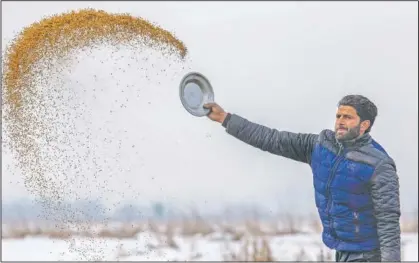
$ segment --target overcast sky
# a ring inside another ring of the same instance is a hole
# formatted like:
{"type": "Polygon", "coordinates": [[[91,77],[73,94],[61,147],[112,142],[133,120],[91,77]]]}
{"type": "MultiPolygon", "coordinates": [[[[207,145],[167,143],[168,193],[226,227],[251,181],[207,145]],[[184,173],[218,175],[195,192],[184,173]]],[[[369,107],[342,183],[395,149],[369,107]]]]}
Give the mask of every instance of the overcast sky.
{"type": "MultiPolygon", "coordinates": [[[[148,62],[142,65],[147,69],[148,75],[126,64],[131,63],[140,66],[142,62],[128,61],[129,54],[121,51],[118,62],[100,64],[97,58],[106,58],[107,49],[100,50],[80,61],[66,78],[66,85],[78,92],[85,88],[83,99],[89,105],[90,131],[97,130],[91,143],[97,146],[96,155],[104,172],[94,181],[89,160],[80,165],[83,175],[72,191],[78,195],[102,196],[109,205],[125,199],[152,200],[160,199],[183,204],[205,204],[209,206],[231,202],[249,202],[290,211],[313,211],[315,207],[311,171],[309,166],[268,154],[244,144],[225,133],[221,126],[206,119],[193,117],[182,108],[178,95],[178,85],[182,76],[189,71],[198,71],[207,76],[214,88],[216,101],[228,111],[236,113],[261,124],[288,131],[317,133],[326,128],[332,128],[338,99],[347,94],[358,93],[367,96],[378,105],[378,116],[371,135],[383,145],[397,163],[401,187],[402,210],[409,211],[417,208],[418,184],[418,15],[417,2],[166,2],[2,2],[2,48],[20,30],[47,15],[88,7],[113,12],[125,12],[145,18],[176,34],[186,45],[190,52],[185,68],[173,68],[170,77],[158,75],[148,62]],[[115,139],[106,146],[97,143],[111,138],[115,139]],[[136,73],[147,75],[147,81],[139,79],[136,73]],[[127,69],[124,73],[114,71],[116,66],[127,69]],[[126,101],[126,109],[113,101],[126,101]]],[[[10,154],[4,153],[2,157],[2,182],[3,200],[29,196],[18,173],[13,171],[10,154]]],[[[168,61],[160,60],[159,68],[167,68],[168,61]]]]}

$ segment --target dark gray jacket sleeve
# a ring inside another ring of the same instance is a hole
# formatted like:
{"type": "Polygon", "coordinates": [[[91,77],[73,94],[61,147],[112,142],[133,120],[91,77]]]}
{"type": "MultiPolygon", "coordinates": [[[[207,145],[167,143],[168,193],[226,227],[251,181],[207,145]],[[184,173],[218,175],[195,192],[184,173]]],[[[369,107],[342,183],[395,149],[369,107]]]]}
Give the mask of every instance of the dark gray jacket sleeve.
{"type": "Polygon", "coordinates": [[[235,114],[229,114],[228,118],[223,125],[226,129],[227,133],[248,144],[267,152],[305,163],[310,163],[313,149],[318,137],[318,134],[309,134],[295,133],[273,129],[251,122],[235,114]]]}
{"type": "Polygon", "coordinates": [[[401,261],[400,221],[399,223],[400,216],[399,181],[395,166],[393,161],[386,161],[377,166],[373,177],[371,181],[371,193],[377,224],[377,231],[380,243],[381,257],[381,261],[401,261]]]}

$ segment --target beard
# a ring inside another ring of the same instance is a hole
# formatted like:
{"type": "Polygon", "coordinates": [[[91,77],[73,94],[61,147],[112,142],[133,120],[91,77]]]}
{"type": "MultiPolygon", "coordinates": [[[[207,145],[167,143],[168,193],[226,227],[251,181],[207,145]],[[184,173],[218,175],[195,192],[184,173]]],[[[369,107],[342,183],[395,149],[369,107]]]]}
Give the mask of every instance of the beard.
{"type": "Polygon", "coordinates": [[[360,125],[357,126],[352,128],[347,129],[347,131],[346,133],[342,135],[338,135],[337,130],[339,129],[335,129],[335,136],[337,140],[342,142],[344,141],[348,141],[358,138],[360,134],[360,125]]]}

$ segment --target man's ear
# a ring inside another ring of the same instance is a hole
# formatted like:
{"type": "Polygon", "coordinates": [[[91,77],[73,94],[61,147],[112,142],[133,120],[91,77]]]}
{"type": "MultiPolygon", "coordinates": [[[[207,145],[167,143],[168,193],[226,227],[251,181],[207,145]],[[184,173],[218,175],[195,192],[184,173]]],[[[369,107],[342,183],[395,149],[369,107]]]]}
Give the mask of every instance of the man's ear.
{"type": "Polygon", "coordinates": [[[370,127],[371,123],[369,120],[366,120],[362,121],[360,125],[360,129],[363,133],[370,127]]]}

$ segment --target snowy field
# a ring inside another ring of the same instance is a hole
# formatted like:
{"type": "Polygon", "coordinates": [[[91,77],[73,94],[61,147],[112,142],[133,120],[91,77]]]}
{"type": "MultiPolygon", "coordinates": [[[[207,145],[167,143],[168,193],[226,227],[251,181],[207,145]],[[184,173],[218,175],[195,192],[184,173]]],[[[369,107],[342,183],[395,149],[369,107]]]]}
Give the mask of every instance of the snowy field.
{"type": "MultiPolygon", "coordinates": [[[[12,228],[3,225],[2,254],[2,260],[6,261],[19,260],[47,261],[68,260],[119,260],[124,261],[147,260],[166,260],[170,261],[199,260],[209,260],[220,261],[224,260],[277,261],[334,261],[334,252],[326,248],[321,241],[321,234],[310,230],[309,226],[302,227],[302,233],[297,233],[292,229],[269,225],[264,226],[253,224],[235,224],[234,227],[222,224],[212,225],[201,222],[191,222],[187,224],[158,224],[152,223],[106,226],[78,226],[68,230],[43,229],[31,227],[24,229],[12,228]]],[[[418,233],[402,233],[402,246],[403,261],[418,261],[418,233]]]]}

